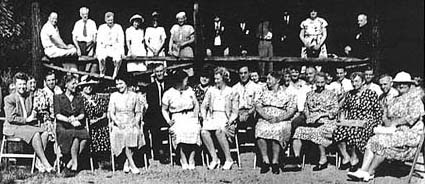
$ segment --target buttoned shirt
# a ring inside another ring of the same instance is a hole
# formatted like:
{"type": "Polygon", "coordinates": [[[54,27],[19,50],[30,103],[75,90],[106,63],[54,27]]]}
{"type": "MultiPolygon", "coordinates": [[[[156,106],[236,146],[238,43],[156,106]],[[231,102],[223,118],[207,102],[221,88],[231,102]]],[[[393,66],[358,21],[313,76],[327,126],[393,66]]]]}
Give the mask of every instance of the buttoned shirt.
{"type": "Polygon", "coordinates": [[[335,94],[340,95],[353,89],[353,87],[351,81],[348,79],[345,78],[341,81],[343,82],[336,81],[332,82],[329,86],[326,86],[326,89],[333,91],[335,94]]]}
{"type": "Polygon", "coordinates": [[[51,47],[56,47],[55,43],[53,42],[52,42],[51,38],[60,39],[61,39],[60,36],[57,26],[53,26],[50,22],[46,22],[43,26],[40,32],[40,36],[42,45],[44,49],[51,47]]]}
{"type": "Polygon", "coordinates": [[[90,42],[94,41],[97,31],[96,23],[93,20],[89,19],[85,23],[84,20],[80,19],[74,25],[74,27],[72,33],[73,37],[77,37],[76,38],[77,41],[90,42]],[[84,36],[84,24],[87,24],[86,25],[86,35],[84,36]]]}
{"type": "Polygon", "coordinates": [[[244,85],[240,82],[239,82],[233,86],[233,91],[239,95],[239,109],[251,109],[254,107],[255,103],[259,97],[259,92],[260,94],[261,89],[258,85],[251,81],[249,81],[244,85]]]}

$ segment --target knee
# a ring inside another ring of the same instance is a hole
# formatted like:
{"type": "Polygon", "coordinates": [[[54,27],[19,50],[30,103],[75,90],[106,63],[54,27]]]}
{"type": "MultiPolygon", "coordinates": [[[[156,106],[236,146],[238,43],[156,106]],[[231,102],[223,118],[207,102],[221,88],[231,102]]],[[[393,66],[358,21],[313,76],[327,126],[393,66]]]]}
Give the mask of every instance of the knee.
{"type": "Polygon", "coordinates": [[[215,135],[218,137],[223,135],[224,134],[224,130],[222,129],[218,129],[215,131],[215,135]]]}
{"type": "Polygon", "coordinates": [[[210,137],[210,132],[207,130],[201,130],[201,136],[204,137],[210,137]]]}

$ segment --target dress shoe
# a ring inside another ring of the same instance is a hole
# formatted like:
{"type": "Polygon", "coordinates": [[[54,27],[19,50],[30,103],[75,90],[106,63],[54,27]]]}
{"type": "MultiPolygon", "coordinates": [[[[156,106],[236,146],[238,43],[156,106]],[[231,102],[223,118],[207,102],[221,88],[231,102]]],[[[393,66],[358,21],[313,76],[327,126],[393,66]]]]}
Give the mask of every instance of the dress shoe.
{"type": "Polygon", "coordinates": [[[348,163],[341,163],[338,169],[341,170],[345,170],[349,168],[350,168],[350,162],[346,162],[348,163]]]}
{"type": "Polygon", "coordinates": [[[272,164],[271,166],[273,175],[274,174],[279,174],[280,173],[280,169],[279,164],[275,163],[277,164],[272,164]]]}
{"type": "Polygon", "coordinates": [[[319,164],[315,166],[312,170],[315,171],[319,171],[327,168],[328,166],[328,162],[325,162],[327,163],[321,164],[319,162],[319,164]]]}
{"type": "Polygon", "coordinates": [[[357,171],[360,167],[360,162],[358,162],[358,163],[354,165],[350,165],[349,172],[353,172],[357,171]]]}
{"type": "Polygon", "coordinates": [[[189,165],[187,164],[181,164],[183,170],[188,170],[189,169],[189,165]]]}
{"type": "Polygon", "coordinates": [[[223,170],[230,170],[231,169],[234,162],[232,161],[226,161],[222,167],[223,170]]]}
{"type": "Polygon", "coordinates": [[[130,168],[128,162],[128,160],[126,160],[123,167],[123,172],[127,173],[130,172],[130,168]]]}
{"type": "Polygon", "coordinates": [[[213,161],[209,164],[208,169],[211,170],[216,169],[220,164],[218,160],[218,162],[214,161],[213,161]]]}
{"type": "Polygon", "coordinates": [[[260,174],[262,174],[266,173],[270,171],[270,164],[266,163],[263,163],[260,168],[260,174]]]}
{"type": "Polygon", "coordinates": [[[73,171],[66,167],[65,167],[63,171],[64,177],[66,178],[70,177],[74,177],[76,174],[77,173],[73,171]]]}
{"type": "Polygon", "coordinates": [[[348,171],[347,176],[354,181],[366,181],[366,182],[371,180],[375,177],[372,175],[371,177],[368,172],[360,170],[358,170],[354,172],[349,172],[348,171]]]}
{"type": "Polygon", "coordinates": [[[140,170],[136,167],[134,168],[130,167],[130,171],[134,174],[139,174],[140,172],[140,170]]]}
{"type": "Polygon", "coordinates": [[[195,165],[196,164],[189,164],[188,167],[189,170],[194,170],[196,168],[195,165]]]}
{"type": "Polygon", "coordinates": [[[170,159],[168,158],[164,158],[160,160],[160,163],[163,164],[170,164],[170,159]]]}

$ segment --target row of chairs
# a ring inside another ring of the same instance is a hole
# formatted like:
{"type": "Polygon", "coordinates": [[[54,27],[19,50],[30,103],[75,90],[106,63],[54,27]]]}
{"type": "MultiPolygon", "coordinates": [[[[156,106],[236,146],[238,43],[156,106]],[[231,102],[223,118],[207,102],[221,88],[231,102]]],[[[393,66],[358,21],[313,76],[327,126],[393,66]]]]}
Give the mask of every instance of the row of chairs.
{"type": "MultiPolygon", "coordinates": [[[[36,156],[35,153],[7,153],[7,147],[8,143],[13,142],[23,142],[20,138],[13,137],[13,135],[3,135],[0,150],[0,162],[2,162],[7,166],[9,158],[22,159],[20,158],[28,159],[32,159],[31,172],[32,174],[34,172],[36,156]],[[3,159],[5,159],[4,163],[3,159]]],[[[239,135],[247,134],[248,130],[244,129],[238,129],[235,135],[234,143],[232,148],[230,149],[231,153],[235,153],[237,157],[237,164],[240,169],[242,166],[241,158],[240,156],[241,152],[240,148],[249,148],[253,149],[255,154],[254,159],[254,165],[253,167],[255,170],[257,161],[256,146],[255,142],[247,142],[240,144],[239,135]]],[[[411,168],[408,177],[407,182],[410,183],[411,179],[415,174],[415,168],[418,163],[418,159],[421,152],[423,148],[424,157],[425,159],[425,147],[423,146],[425,134],[422,134],[420,143],[418,146],[418,150],[415,154],[411,168]]],[[[56,157],[54,164],[58,173],[60,172],[61,168],[61,156],[62,158],[60,148],[55,140],[53,147],[56,157]]],[[[167,140],[162,141],[162,144],[169,146],[170,156],[171,165],[174,166],[175,162],[175,158],[177,155],[172,145],[172,140],[170,134],[167,140]]],[[[328,156],[335,158],[335,164],[338,168],[340,164],[340,159],[337,151],[334,153],[329,153],[328,156]]],[[[204,166],[209,162],[209,158],[206,153],[202,151],[201,155],[202,162],[204,166]]],[[[144,169],[148,169],[148,158],[147,153],[143,154],[144,164],[144,169]]],[[[111,151],[111,159],[112,171],[115,172],[115,157],[111,151]]],[[[93,159],[90,155],[90,166],[92,173],[94,170],[93,159]]],[[[304,153],[302,166],[305,167],[306,158],[304,153]]],[[[168,127],[163,127],[159,130],[163,131],[168,132],[168,127]]],[[[288,157],[290,155],[289,146],[285,153],[288,157]]],[[[0,117],[0,121],[5,121],[5,117],[0,117]]],[[[86,121],[86,125],[87,131],[89,131],[88,127],[88,121],[86,121]]],[[[151,134],[149,132],[149,140],[152,140],[151,134]]],[[[152,141],[150,141],[150,147],[152,147],[152,141]]],[[[153,155],[153,151],[152,148],[150,154],[153,155]]]]}

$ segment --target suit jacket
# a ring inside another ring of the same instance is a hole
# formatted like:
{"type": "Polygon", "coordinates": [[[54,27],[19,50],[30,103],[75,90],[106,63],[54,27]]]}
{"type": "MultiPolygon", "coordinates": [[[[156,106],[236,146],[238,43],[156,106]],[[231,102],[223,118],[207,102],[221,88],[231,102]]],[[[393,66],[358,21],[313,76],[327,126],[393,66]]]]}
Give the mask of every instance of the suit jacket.
{"type": "MultiPolygon", "coordinates": [[[[19,97],[19,95],[15,92],[5,97],[4,100],[5,105],[4,107],[6,119],[5,124],[10,124],[23,125],[27,124],[26,119],[24,116],[21,103],[19,97]]],[[[27,117],[31,115],[33,104],[32,99],[33,101],[33,97],[31,94],[24,98],[24,100],[26,112],[27,117]]]]}
{"type": "MultiPolygon", "coordinates": [[[[146,95],[146,99],[148,104],[148,108],[144,119],[147,126],[154,126],[156,125],[161,126],[165,124],[166,124],[165,120],[162,115],[162,106],[160,101],[159,100],[159,92],[160,90],[156,82],[157,81],[153,82],[147,86],[146,95]]],[[[168,87],[164,81],[164,89],[162,95],[163,95],[167,88],[168,87]]]]}
{"type": "Polygon", "coordinates": [[[249,27],[248,23],[245,23],[245,26],[243,30],[241,27],[239,22],[233,29],[234,35],[233,33],[232,40],[232,49],[234,53],[233,55],[241,55],[242,50],[246,50],[248,53],[248,55],[254,55],[253,51],[255,50],[253,46],[254,44],[254,37],[253,33],[255,33],[255,29],[254,31],[249,27]]]}
{"type": "Polygon", "coordinates": [[[222,20],[220,23],[219,29],[217,31],[215,27],[215,22],[213,22],[208,26],[206,34],[206,38],[207,38],[206,42],[207,48],[212,48],[214,45],[214,41],[216,36],[219,35],[221,40],[221,46],[227,47],[227,28],[224,24],[222,20]]]}

